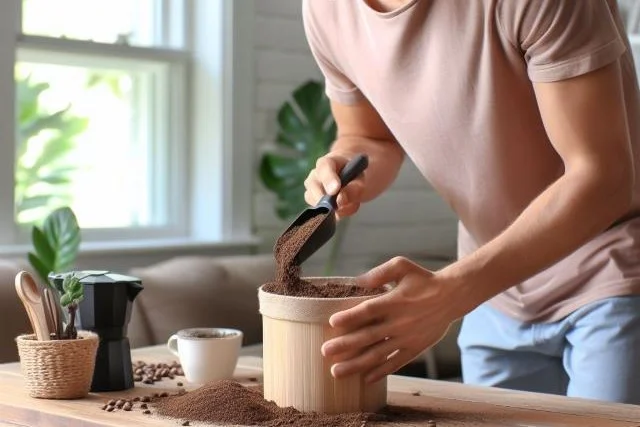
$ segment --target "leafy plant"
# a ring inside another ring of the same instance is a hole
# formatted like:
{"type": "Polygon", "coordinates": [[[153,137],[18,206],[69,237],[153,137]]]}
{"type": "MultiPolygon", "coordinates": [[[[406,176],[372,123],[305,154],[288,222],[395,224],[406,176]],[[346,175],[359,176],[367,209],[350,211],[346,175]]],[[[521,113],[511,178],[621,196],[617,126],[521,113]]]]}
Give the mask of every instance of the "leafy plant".
{"type": "Polygon", "coordinates": [[[28,259],[31,265],[43,283],[51,289],[57,305],[56,309],[60,318],[65,320],[66,324],[61,336],[56,339],[77,339],[77,332],[75,326],[76,313],[78,305],[83,297],[83,288],[78,278],[73,274],[67,275],[60,286],[54,285],[49,279],[50,273],[60,273],[69,270],[73,267],[78,253],[81,240],[80,228],[75,215],[70,207],[62,207],[55,210],[45,217],[42,227],[32,225],[32,239],[33,251],[28,253],[28,259]],[[62,308],[67,308],[66,315],[62,308]]]}
{"type": "Polygon", "coordinates": [[[60,298],[60,306],[67,308],[69,315],[69,320],[64,331],[64,338],[69,339],[77,339],[77,331],[75,325],[76,314],[78,307],[78,305],[84,297],[83,286],[79,278],[75,274],[71,274],[64,277],[62,287],[63,292],[60,298]]]}
{"type": "Polygon", "coordinates": [[[53,208],[68,205],[71,201],[71,185],[73,173],[79,168],[69,161],[69,156],[76,147],[75,137],[85,131],[89,120],[73,116],[69,111],[69,107],[52,113],[45,112],[41,105],[41,95],[50,88],[47,83],[33,83],[29,77],[16,80],[16,95],[18,116],[17,151],[15,198],[16,213],[19,224],[31,224],[41,219],[53,208]]]}
{"type": "Polygon", "coordinates": [[[78,253],[81,240],[80,228],[75,215],[70,207],[62,207],[53,211],[45,218],[42,228],[32,225],[32,237],[33,251],[27,255],[30,263],[45,284],[49,284],[49,273],[58,273],[66,271],[72,268],[78,253]]]}
{"type": "MultiPolygon", "coordinates": [[[[336,124],[331,114],[330,103],[324,92],[324,86],[319,82],[311,80],[299,86],[293,91],[291,100],[284,102],[277,113],[278,132],[276,138],[277,149],[264,153],[259,166],[259,176],[264,186],[277,196],[275,208],[276,215],[283,220],[291,220],[307,207],[304,198],[304,180],[315,166],[317,159],[327,153],[336,137],[336,124]]],[[[328,259],[325,265],[325,274],[329,275],[333,272],[348,222],[344,219],[339,222],[328,259]]]]}

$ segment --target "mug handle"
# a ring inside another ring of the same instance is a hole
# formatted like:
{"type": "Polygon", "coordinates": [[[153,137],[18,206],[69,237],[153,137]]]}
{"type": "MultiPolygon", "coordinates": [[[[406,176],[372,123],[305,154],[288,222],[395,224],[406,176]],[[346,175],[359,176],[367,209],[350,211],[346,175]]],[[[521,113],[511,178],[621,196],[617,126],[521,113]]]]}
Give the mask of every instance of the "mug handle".
{"type": "Polygon", "coordinates": [[[168,350],[176,356],[179,357],[178,346],[178,336],[175,334],[169,338],[167,342],[167,346],[168,350]]]}

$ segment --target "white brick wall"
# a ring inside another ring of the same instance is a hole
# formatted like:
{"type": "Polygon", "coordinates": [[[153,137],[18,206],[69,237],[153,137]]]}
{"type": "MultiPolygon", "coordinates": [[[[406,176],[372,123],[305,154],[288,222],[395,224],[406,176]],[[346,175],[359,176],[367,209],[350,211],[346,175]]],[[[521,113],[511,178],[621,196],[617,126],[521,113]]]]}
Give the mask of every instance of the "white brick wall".
{"type": "MultiPolygon", "coordinates": [[[[413,166],[407,161],[397,181],[389,191],[377,200],[363,207],[358,215],[351,221],[343,247],[338,273],[352,275],[368,269],[380,261],[398,254],[447,258],[455,255],[455,219],[447,206],[433,192],[413,166]]],[[[310,78],[320,79],[320,74],[309,52],[302,25],[300,0],[256,0],[255,37],[256,97],[255,102],[254,131],[257,159],[264,149],[272,144],[276,131],[275,117],[278,108],[296,86],[310,78]]],[[[271,251],[274,241],[287,225],[276,217],[273,208],[274,196],[257,181],[254,199],[254,221],[257,234],[264,239],[261,251],[271,251]]],[[[311,274],[318,272],[328,248],[326,247],[310,260],[306,273],[311,274]]],[[[442,263],[416,258],[427,265],[435,267],[442,263]]]]}

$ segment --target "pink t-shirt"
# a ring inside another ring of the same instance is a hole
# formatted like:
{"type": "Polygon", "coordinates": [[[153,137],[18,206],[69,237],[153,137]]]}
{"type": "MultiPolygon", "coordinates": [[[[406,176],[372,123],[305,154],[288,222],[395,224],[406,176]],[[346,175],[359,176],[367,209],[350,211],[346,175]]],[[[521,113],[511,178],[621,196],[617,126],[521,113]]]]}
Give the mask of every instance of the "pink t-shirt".
{"type": "MultiPolygon", "coordinates": [[[[553,82],[583,74],[618,60],[621,64],[630,132],[637,168],[640,172],[640,100],[633,60],[615,0],[412,0],[393,12],[377,12],[364,0],[303,0],[304,25],[311,50],[326,79],[326,94],[336,102],[351,104],[365,97],[376,109],[406,153],[460,219],[459,256],[465,256],[503,231],[537,195],[563,173],[563,162],[547,138],[531,82],[553,82]]],[[[492,299],[490,303],[503,312],[522,321],[552,321],[563,317],[582,305],[606,297],[640,293],[640,192],[635,191],[634,212],[563,260],[492,299]]],[[[636,188],[640,190],[640,173],[636,174],[636,188]]]]}

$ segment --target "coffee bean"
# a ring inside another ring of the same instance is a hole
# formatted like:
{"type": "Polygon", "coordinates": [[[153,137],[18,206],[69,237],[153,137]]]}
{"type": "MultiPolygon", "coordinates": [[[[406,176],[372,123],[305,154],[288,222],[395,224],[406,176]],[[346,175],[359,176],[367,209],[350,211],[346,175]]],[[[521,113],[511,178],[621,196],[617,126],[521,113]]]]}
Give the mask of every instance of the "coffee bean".
{"type": "Polygon", "coordinates": [[[126,402],[128,403],[125,403],[122,409],[125,411],[131,411],[132,407],[132,404],[130,402],[126,402]]]}
{"type": "Polygon", "coordinates": [[[412,392],[412,395],[415,396],[420,396],[421,394],[421,392],[419,391],[416,391],[412,392]]]}
{"type": "Polygon", "coordinates": [[[154,380],[150,378],[147,378],[142,381],[145,384],[154,384],[154,380]]]}
{"type": "Polygon", "coordinates": [[[177,382],[177,386],[180,387],[184,386],[183,385],[183,383],[181,382],[177,382]]]}
{"type": "Polygon", "coordinates": [[[101,408],[102,410],[106,410],[109,406],[110,405],[104,404],[101,408]]]}
{"type": "Polygon", "coordinates": [[[118,408],[122,408],[124,406],[125,402],[124,400],[117,400],[115,406],[118,408]]]}
{"type": "Polygon", "coordinates": [[[186,390],[183,388],[181,388],[177,390],[177,394],[180,395],[182,395],[186,393],[186,390]]]}
{"type": "Polygon", "coordinates": [[[171,373],[169,374],[176,375],[177,373],[177,369],[176,367],[172,367],[169,372],[171,373]]]}
{"type": "Polygon", "coordinates": [[[257,382],[258,381],[257,378],[253,377],[249,378],[249,381],[253,382],[257,382]]]}
{"type": "Polygon", "coordinates": [[[139,368],[134,371],[135,376],[136,375],[141,376],[143,374],[143,370],[140,368],[139,368]]]}
{"type": "Polygon", "coordinates": [[[152,398],[156,398],[159,397],[159,393],[152,393],[152,398]]]}
{"type": "Polygon", "coordinates": [[[115,407],[113,406],[108,406],[106,410],[106,411],[111,412],[115,410],[115,407]]]}
{"type": "Polygon", "coordinates": [[[144,414],[146,415],[151,414],[151,411],[149,410],[144,410],[143,413],[144,414]]]}
{"type": "Polygon", "coordinates": [[[148,407],[149,406],[145,403],[141,403],[140,408],[143,409],[147,409],[148,407]]]}
{"type": "Polygon", "coordinates": [[[149,396],[143,396],[141,399],[142,402],[150,402],[150,400],[151,400],[149,396]]]}
{"type": "Polygon", "coordinates": [[[190,422],[189,421],[185,421],[180,425],[185,426],[189,426],[190,424],[190,422]]]}
{"type": "Polygon", "coordinates": [[[140,375],[134,375],[133,379],[134,379],[135,382],[139,382],[142,381],[143,377],[140,375]]]}
{"type": "Polygon", "coordinates": [[[140,401],[141,398],[138,396],[137,396],[133,398],[133,402],[137,402],[140,401]]]}
{"type": "Polygon", "coordinates": [[[436,427],[436,422],[432,420],[429,420],[427,423],[428,427],[436,427]]]}
{"type": "Polygon", "coordinates": [[[168,377],[168,378],[172,380],[176,377],[172,374],[169,374],[168,377]]]}
{"type": "Polygon", "coordinates": [[[111,406],[112,406],[116,404],[116,400],[112,399],[107,402],[107,404],[111,406]]]}

